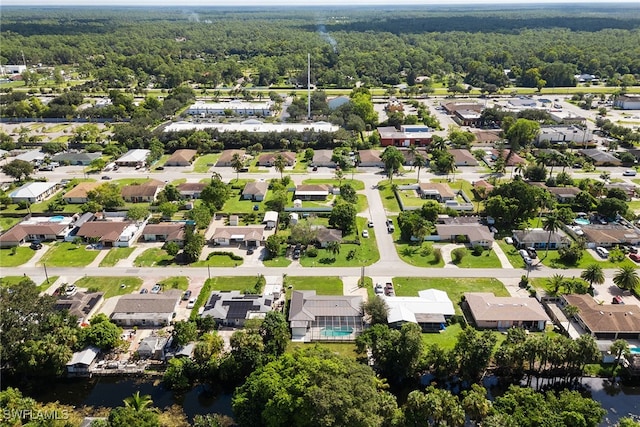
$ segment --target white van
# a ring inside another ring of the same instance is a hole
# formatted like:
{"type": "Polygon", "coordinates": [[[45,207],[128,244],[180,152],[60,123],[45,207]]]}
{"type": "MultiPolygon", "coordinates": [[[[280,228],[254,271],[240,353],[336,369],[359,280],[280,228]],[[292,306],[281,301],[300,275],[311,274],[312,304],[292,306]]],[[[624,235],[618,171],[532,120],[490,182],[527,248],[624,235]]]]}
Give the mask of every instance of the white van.
{"type": "Polygon", "coordinates": [[[609,251],[606,249],[602,247],[596,247],[596,251],[601,257],[606,259],[609,255],[609,251]]]}

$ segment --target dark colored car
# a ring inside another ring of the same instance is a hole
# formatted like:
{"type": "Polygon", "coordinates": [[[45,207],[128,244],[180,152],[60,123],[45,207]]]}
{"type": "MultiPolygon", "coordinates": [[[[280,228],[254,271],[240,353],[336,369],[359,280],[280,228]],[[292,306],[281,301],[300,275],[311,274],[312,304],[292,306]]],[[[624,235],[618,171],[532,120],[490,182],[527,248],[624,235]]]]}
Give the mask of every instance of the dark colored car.
{"type": "Polygon", "coordinates": [[[111,177],[104,175],[106,176],[102,176],[101,179],[104,180],[110,180],[111,178],[111,177]]]}
{"type": "Polygon", "coordinates": [[[247,255],[252,255],[254,253],[254,249],[252,248],[248,248],[247,253],[247,255]]]}
{"type": "Polygon", "coordinates": [[[636,254],[629,254],[629,258],[637,263],[640,263],[640,255],[636,254]]]}
{"type": "Polygon", "coordinates": [[[189,290],[187,290],[184,294],[182,299],[185,301],[189,300],[190,296],[191,298],[192,292],[189,290]]]}
{"type": "Polygon", "coordinates": [[[316,167],[315,165],[312,169],[312,171],[317,171],[318,169],[317,165],[316,167]]]}
{"type": "Polygon", "coordinates": [[[30,248],[34,250],[38,250],[42,248],[43,246],[40,241],[35,241],[30,244],[30,248]]]}

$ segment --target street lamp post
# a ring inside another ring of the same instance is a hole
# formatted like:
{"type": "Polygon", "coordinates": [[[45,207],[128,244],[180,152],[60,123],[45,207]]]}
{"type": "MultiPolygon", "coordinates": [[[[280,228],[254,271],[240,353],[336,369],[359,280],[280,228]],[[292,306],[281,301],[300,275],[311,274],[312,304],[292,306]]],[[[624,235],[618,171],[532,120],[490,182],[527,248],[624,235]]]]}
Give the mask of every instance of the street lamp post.
{"type": "Polygon", "coordinates": [[[49,283],[49,279],[47,270],[46,265],[44,262],[43,265],[46,281],[48,285],[49,283]]]}

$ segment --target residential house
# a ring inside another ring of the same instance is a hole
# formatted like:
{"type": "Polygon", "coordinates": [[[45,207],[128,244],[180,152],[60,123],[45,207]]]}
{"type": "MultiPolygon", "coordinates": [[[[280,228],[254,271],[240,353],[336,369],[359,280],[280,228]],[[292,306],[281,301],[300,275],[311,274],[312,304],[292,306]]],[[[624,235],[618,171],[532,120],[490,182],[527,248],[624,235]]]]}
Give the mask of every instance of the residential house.
{"type": "Polygon", "coordinates": [[[13,203],[27,202],[31,204],[42,202],[57,192],[60,184],[56,182],[32,182],[26,184],[11,192],[9,195],[13,203]]]}
{"type": "Polygon", "coordinates": [[[455,165],[459,167],[462,166],[477,166],[478,162],[474,156],[473,156],[469,150],[465,149],[449,149],[449,153],[453,155],[455,161],[455,165]]]}
{"type": "Polygon", "coordinates": [[[141,340],[139,344],[137,352],[139,357],[145,359],[161,360],[161,361],[165,360],[165,348],[167,344],[168,339],[166,337],[151,335],[141,340]]]}
{"type": "Polygon", "coordinates": [[[0,236],[0,248],[13,247],[18,246],[26,242],[35,241],[50,241],[63,240],[66,235],[69,231],[69,224],[66,222],[59,222],[39,221],[32,219],[17,224],[0,236]]]}
{"type": "Polygon", "coordinates": [[[337,164],[332,160],[333,154],[332,150],[315,150],[314,155],[312,161],[312,166],[321,167],[326,167],[335,168],[337,164]]]}
{"type": "Polygon", "coordinates": [[[274,211],[266,211],[263,219],[262,224],[264,224],[266,229],[272,229],[276,227],[278,223],[278,212],[274,211]]]}
{"type": "MultiPolygon", "coordinates": [[[[516,153],[510,150],[505,150],[502,155],[506,158],[506,166],[512,167],[521,164],[526,164],[526,160],[521,157],[516,153]]],[[[499,150],[493,149],[490,156],[493,161],[497,160],[499,158],[500,154],[499,150]]]]}
{"type": "Polygon", "coordinates": [[[610,153],[597,149],[583,149],[578,152],[589,160],[595,166],[621,166],[622,162],[616,157],[610,153]]]}
{"type": "Polygon", "coordinates": [[[604,185],[605,190],[609,190],[615,188],[620,189],[626,192],[629,199],[630,199],[636,196],[636,190],[639,188],[632,184],[622,183],[610,183],[604,185]]]}
{"type": "Polygon", "coordinates": [[[236,154],[240,156],[240,157],[244,162],[246,159],[246,154],[244,150],[224,150],[218,160],[215,166],[218,167],[231,167],[233,159],[236,154]]]}
{"type": "Polygon", "coordinates": [[[474,130],[473,132],[476,138],[476,144],[492,144],[500,141],[504,139],[500,135],[500,130],[474,130]]]}
{"type": "Polygon", "coordinates": [[[446,113],[453,116],[458,111],[472,111],[477,113],[481,113],[484,108],[482,104],[477,103],[463,102],[449,102],[442,104],[442,109],[444,109],[446,113]]]}
{"type": "Polygon", "coordinates": [[[586,128],[582,128],[578,126],[571,125],[569,126],[542,126],[535,140],[536,145],[546,140],[547,141],[554,144],[557,143],[581,143],[583,144],[591,140],[593,136],[592,132],[586,128]]]}
{"type": "Polygon", "coordinates": [[[445,329],[447,320],[455,314],[455,310],[452,302],[445,291],[432,289],[418,291],[418,297],[383,297],[389,309],[387,319],[390,327],[399,328],[406,323],[414,323],[419,325],[423,332],[436,332],[445,329]]]}
{"type": "Polygon", "coordinates": [[[100,349],[94,346],[89,346],[81,351],[73,353],[71,360],[66,364],[67,374],[71,377],[90,377],[91,373],[90,371],[95,362],[100,351],[100,349]]]}
{"type": "Polygon", "coordinates": [[[359,158],[358,167],[384,167],[384,163],[380,156],[380,152],[376,150],[360,150],[358,153],[359,158]]]}
{"type": "Polygon", "coordinates": [[[102,157],[102,152],[95,152],[91,153],[87,152],[66,152],[64,153],[59,153],[53,156],[51,160],[60,164],[78,165],[85,166],[90,165],[92,161],[98,159],[102,157]]]}
{"type": "Polygon", "coordinates": [[[247,182],[242,192],[242,199],[244,200],[263,201],[267,193],[268,189],[268,183],[263,181],[256,182],[247,182]]]}
{"type": "Polygon", "coordinates": [[[486,199],[491,192],[494,188],[494,186],[488,182],[484,180],[481,180],[473,182],[473,187],[476,194],[482,199],[486,199]]]}
{"type": "Polygon", "coordinates": [[[215,229],[211,239],[214,245],[228,246],[231,245],[241,245],[247,247],[259,247],[264,239],[264,228],[260,227],[242,226],[238,227],[220,227],[215,229]]]}
{"type": "Polygon", "coordinates": [[[155,294],[138,294],[138,293],[122,295],[116,304],[111,316],[111,320],[119,326],[130,327],[136,326],[141,327],[160,327],[169,325],[175,315],[177,309],[182,296],[182,292],[178,290],[170,290],[166,292],[155,294]]]}
{"type": "Polygon", "coordinates": [[[442,203],[448,200],[455,200],[455,194],[448,185],[441,183],[419,183],[417,191],[421,198],[426,199],[432,199],[442,203]]]}
{"type": "Polygon", "coordinates": [[[121,190],[121,194],[125,202],[132,203],[153,203],[155,200],[157,195],[164,187],[164,183],[157,180],[151,180],[140,184],[136,184],[123,186],[121,190]]]}
{"type": "Polygon", "coordinates": [[[633,304],[600,304],[594,298],[587,294],[583,295],[573,294],[561,296],[561,305],[565,306],[570,305],[578,308],[578,312],[574,317],[585,330],[588,333],[598,340],[614,340],[618,339],[633,340],[640,340],[640,306],[633,304]]]}
{"type": "Polygon", "coordinates": [[[183,167],[192,165],[193,160],[197,154],[197,150],[187,149],[179,149],[174,152],[167,160],[164,165],[167,166],[181,166],[183,167]]]}
{"type": "Polygon", "coordinates": [[[25,161],[35,165],[39,165],[46,159],[48,155],[38,149],[30,150],[17,155],[15,159],[25,161]]]}
{"type": "Polygon", "coordinates": [[[547,323],[551,320],[540,303],[534,298],[508,297],[496,297],[493,293],[483,292],[468,292],[464,294],[464,301],[463,306],[471,316],[477,328],[500,329],[507,329],[513,327],[520,327],[528,330],[543,331],[547,323]]]}
{"type": "Polygon", "coordinates": [[[86,222],[79,228],[75,235],[88,242],[96,241],[106,247],[129,247],[135,240],[135,236],[139,233],[139,228],[135,223],[126,221],[95,220],[86,222]]]}
{"type": "Polygon", "coordinates": [[[618,223],[609,223],[605,225],[597,224],[580,225],[583,235],[587,240],[590,247],[610,247],[623,244],[640,245],[640,229],[632,226],[629,227],[618,223]]]}
{"type": "Polygon", "coordinates": [[[436,224],[437,233],[441,241],[459,242],[459,238],[463,238],[471,246],[479,245],[485,248],[491,248],[494,241],[494,237],[487,227],[476,221],[468,223],[462,223],[452,222],[448,224],[436,224]]]}
{"type": "Polygon", "coordinates": [[[355,295],[342,296],[326,295],[316,295],[315,290],[301,291],[293,290],[290,303],[289,320],[292,333],[292,340],[297,341],[340,341],[344,340],[353,341],[363,329],[362,297],[355,295]]]}
{"type": "Polygon", "coordinates": [[[326,248],[328,244],[332,242],[336,242],[341,243],[342,241],[342,234],[341,230],[335,229],[330,229],[319,225],[316,229],[316,238],[320,247],[326,248]]]}
{"type": "Polygon", "coordinates": [[[615,100],[613,104],[614,108],[619,108],[623,110],[640,110],[640,96],[636,95],[618,95],[615,100]]]}
{"type": "Polygon", "coordinates": [[[163,222],[156,224],[147,224],[142,231],[142,236],[145,241],[149,241],[172,242],[176,243],[180,246],[184,245],[186,223],[182,222],[163,222]]]}
{"type": "Polygon", "coordinates": [[[196,183],[192,182],[188,182],[177,185],[177,189],[182,197],[187,200],[196,199],[200,198],[201,191],[207,186],[207,183],[203,183],[199,182],[196,183]]]}
{"type": "Polygon", "coordinates": [[[409,149],[399,149],[404,158],[403,165],[408,166],[413,166],[416,154],[420,154],[428,163],[429,156],[426,150],[422,149],[417,149],[416,147],[415,153],[409,149]]]}
{"type": "Polygon", "coordinates": [[[255,102],[248,102],[241,100],[234,100],[227,102],[208,102],[198,101],[191,105],[187,110],[187,114],[204,117],[211,116],[224,116],[229,114],[239,116],[259,116],[268,117],[272,115],[272,109],[274,105],[273,101],[255,102]]]}
{"type": "Polygon", "coordinates": [[[432,129],[425,126],[415,126],[403,125],[399,131],[394,126],[378,127],[377,130],[380,136],[380,142],[383,147],[390,146],[400,147],[419,146],[426,146],[431,143],[433,136],[432,129]]]}
{"type": "Polygon", "coordinates": [[[263,318],[268,312],[273,310],[274,299],[273,295],[264,295],[242,294],[238,291],[213,291],[205,305],[202,315],[203,318],[208,316],[213,318],[217,324],[223,326],[240,327],[244,326],[245,321],[250,319],[263,318]]]}
{"type": "Polygon", "coordinates": [[[322,184],[305,184],[296,186],[294,197],[295,199],[311,201],[310,200],[320,201],[324,201],[330,193],[330,186],[322,184]]]}
{"type": "Polygon", "coordinates": [[[77,292],[71,296],[61,296],[56,302],[54,308],[57,310],[67,310],[69,314],[74,316],[77,318],[80,325],[84,325],[88,324],[90,320],[97,312],[104,300],[104,292],[77,292]]]}
{"type": "Polygon", "coordinates": [[[547,249],[547,241],[549,244],[549,249],[558,249],[564,247],[568,247],[570,244],[570,240],[562,231],[554,231],[549,235],[548,231],[541,229],[527,229],[523,230],[513,230],[513,235],[514,245],[519,249],[529,247],[533,247],[537,249],[547,249]]]}
{"type": "Polygon", "coordinates": [[[569,203],[579,194],[581,190],[576,187],[568,186],[566,187],[545,187],[549,192],[554,195],[559,203],[569,203]]]}
{"type": "Polygon", "coordinates": [[[88,193],[93,190],[100,186],[101,184],[97,182],[81,182],[74,187],[63,195],[63,200],[68,204],[83,204],[89,201],[88,197],[88,193]]]}
{"type": "Polygon", "coordinates": [[[146,160],[149,154],[150,154],[150,150],[146,149],[134,149],[130,150],[115,161],[116,165],[124,167],[141,167],[146,164],[146,160]]]}
{"type": "Polygon", "coordinates": [[[274,166],[276,157],[281,155],[285,162],[286,166],[294,166],[296,159],[296,155],[294,152],[287,151],[283,152],[272,152],[264,153],[259,156],[257,164],[261,166],[269,167],[274,166]]]}

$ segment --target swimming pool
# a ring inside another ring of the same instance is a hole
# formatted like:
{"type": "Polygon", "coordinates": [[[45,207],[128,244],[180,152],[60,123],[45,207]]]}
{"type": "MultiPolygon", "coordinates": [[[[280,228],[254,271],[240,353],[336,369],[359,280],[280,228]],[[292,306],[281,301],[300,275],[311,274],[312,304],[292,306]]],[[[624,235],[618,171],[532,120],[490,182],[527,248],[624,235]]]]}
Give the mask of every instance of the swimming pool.
{"type": "Polygon", "coordinates": [[[577,218],[573,221],[577,224],[582,225],[588,225],[590,224],[590,220],[586,218],[577,218]]]}
{"type": "Polygon", "coordinates": [[[326,327],[321,330],[321,332],[322,336],[329,337],[341,337],[351,335],[353,332],[353,328],[349,327],[326,327]]]}
{"type": "Polygon", "coordinates": [[[64,216],[53,216],[49,218],[49,222],[62,222],[64,220],[64,216]]]}
{"type": "Polygon", "coordinates": [[[640,347],[637,347],[633,346],[635,347],[630,347],[629,349],[631,354],[640,354],[640,347]]]}

